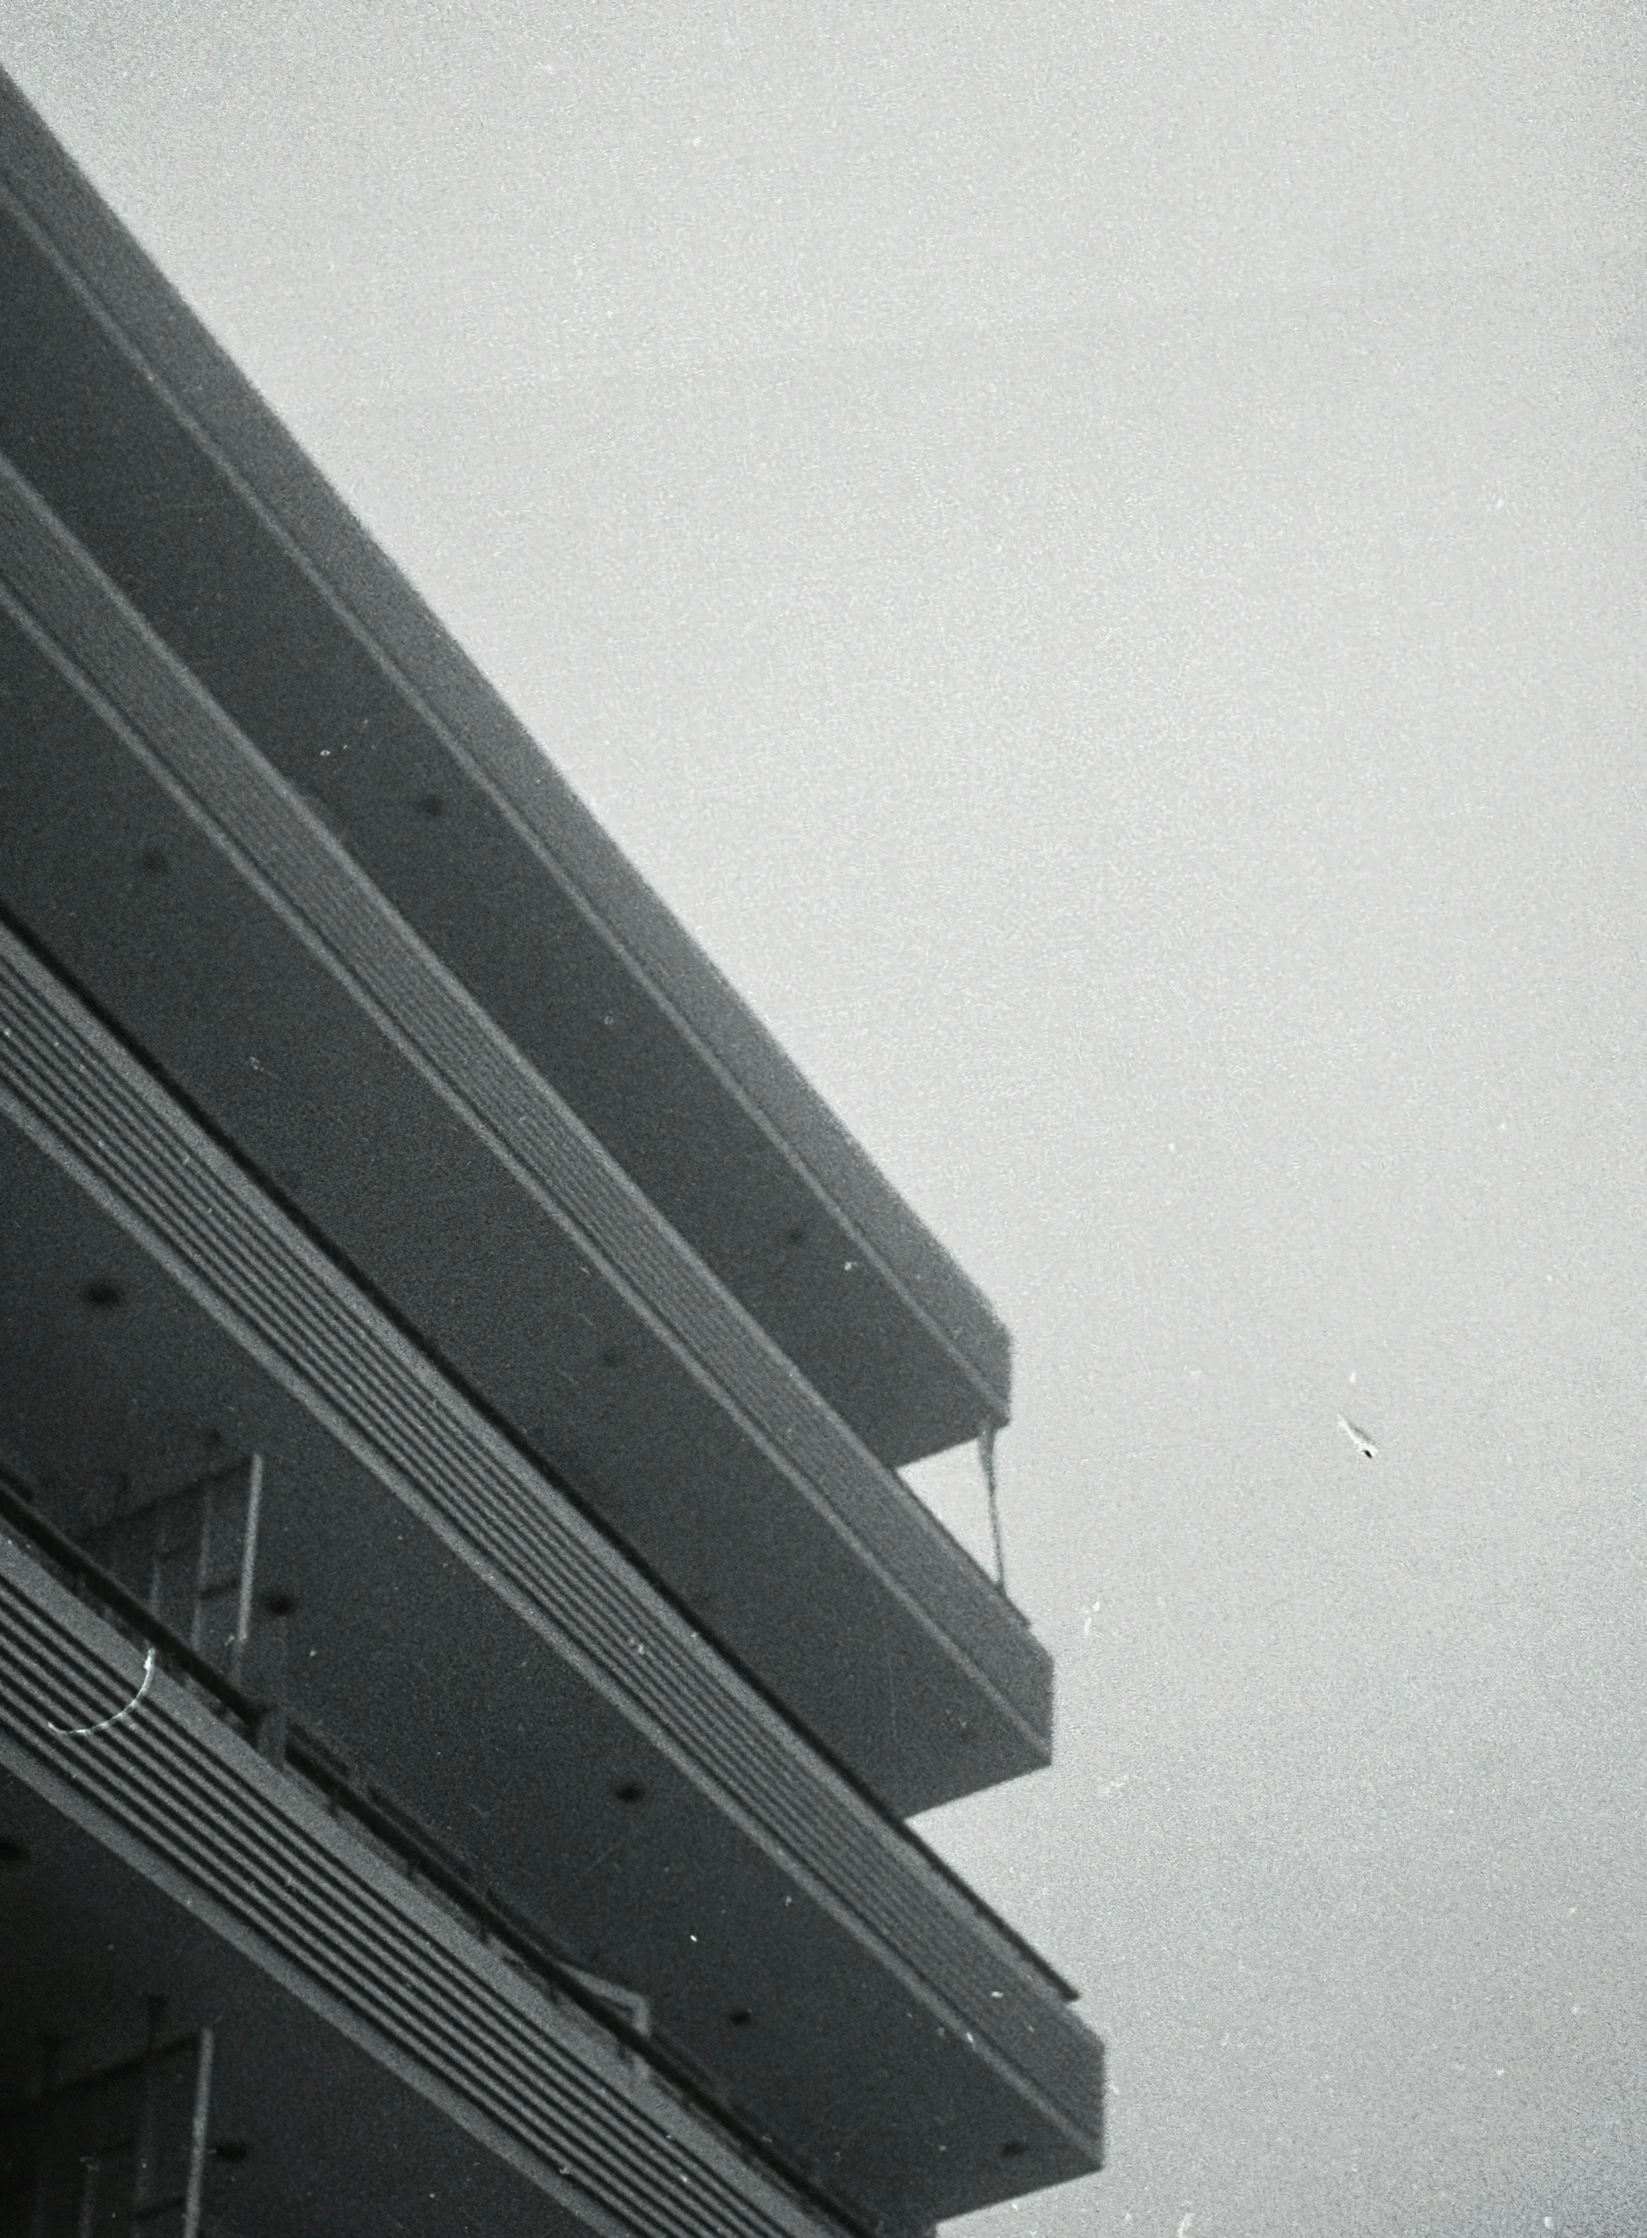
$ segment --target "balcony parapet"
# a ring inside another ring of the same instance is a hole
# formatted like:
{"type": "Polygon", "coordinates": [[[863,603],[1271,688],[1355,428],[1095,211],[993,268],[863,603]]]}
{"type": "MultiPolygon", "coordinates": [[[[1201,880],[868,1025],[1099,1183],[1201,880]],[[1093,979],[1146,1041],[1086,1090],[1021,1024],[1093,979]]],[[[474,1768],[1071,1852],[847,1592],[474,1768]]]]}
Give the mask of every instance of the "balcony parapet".
{"type": "Polygon", "coordinates": [[[890,1988],[990,2069],[1043,2143],[1041,2182],[1090,2168],[1098,2155],[1100,2047],[1065,2007],[1065,1987],[778,1714],[252,1182],[18,940],[0,933],[0,1110],[175,1280],[263,1371],[414,1514],[463,1552],[476,1571],[708,1798],[733,1839],[756,1843],[804,1898],[875,1954],[890,1988]]]}
{"type": "Polygon", "coordinates": [[[159,641],[22,478],[0,459],[0,626],[17,696],[0,896],[92,998],[264,1176],[282,1180],[307,1221],[811,1732],[901,1817],[1045,1763],[1050,1753],[1050,1660],[996,1585],[823,1399],[373,884],[322,821],[159,641]]]}
{"type": "Polygon", "coordinates": [[[197,1920],[355,2037],[442,2108],[528,2164],[541,2189],[591,2232],[636,2228],[638,2202],[650,2228],[710,2238],[848,2238],[867,2229],[790,2182],[658,2066],[643,2043],[607,2024],[544,1977],[532,1978],[487,1946],[473,1920],[394,1871],[173,1679],[161,1673],[148,1684],[139,1713],[80,1738],[62,1738],[65,1716],[91,1727],[138,1689],[134,1648],[0,1533],[0,1764],[174,1895],[197,1920]]]}
{"type": "Polygon", "coordinates": [[[73,1596],[145,1652],[142,1677],[128,1705],[89,1728],[68,1729],[73,1738],[123,1722],[148,1701],[157,1670],[207,1707],[221,1730],[235,1733],[261,1757],[295,1775],[320,1800],[329,1820],[353,1830],[506,1964],[528,1976],[552,2003],[576,2006],[696,2114],[730,2130],[739,2155],[852,2231],[864,2227],[851,2201],[830,2196],[823,2173],[787,2165],[682,2048],[656,2040],[645,1996],[591,1973],[557,1948],[465,1859],[458,1857],[396,1799],[354,1773],[332,1745],[288,1715],[285,1704],[250,1693],[149,1608],[140,1597],[40,1512],[37,1496],[0,1466],[0,1533],[69,1588],[73,1596]]]}
{"type": "Polygon", "coordinates": [[[541,751],[5,80],[0,76],[0,284],[11,313],[0,333],[0,441],[102,565],[267,756],[320,803],[371,876],[870,1447],[892,1467],[962,1441],[1008,1416],[1011,1353],[1005,1330],[977,1289],[895,1192],[554,771],[541,751]]]}

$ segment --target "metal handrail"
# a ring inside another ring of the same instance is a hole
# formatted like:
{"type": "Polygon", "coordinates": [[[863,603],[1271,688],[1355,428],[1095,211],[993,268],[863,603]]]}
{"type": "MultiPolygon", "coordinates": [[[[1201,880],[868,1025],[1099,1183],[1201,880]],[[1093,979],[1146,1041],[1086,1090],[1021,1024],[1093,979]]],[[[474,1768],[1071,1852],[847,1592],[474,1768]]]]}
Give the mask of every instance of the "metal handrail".
{"type": "Polygon", "coordinates": [[[691,2108],[729,2136],[739,2154],[858,2238],[880,2238],[880,2231],[776,2151],[756,2128],[718,2093],[712,2080],[678,2047],[664,2044],[623,2014],[591,1985],[591,1977],[544,1938],[540,1930],[441,1846],[397,1800],[349,1777],[345,1759],[301,1724],[286,1719],[283,1705],[257,1699],[230,1680],[40,1511],[32,1491],[0,1462],[0,1515],[48,1557],[82,1599],[102,1602],[242,1724],[253,1747],[276,1719],[286,1729],[280,1758],[398,1854],[413,1874],[443,1893],[486,1944],[501,1943],[553,1994],[576,2004],[691,2108]]]}

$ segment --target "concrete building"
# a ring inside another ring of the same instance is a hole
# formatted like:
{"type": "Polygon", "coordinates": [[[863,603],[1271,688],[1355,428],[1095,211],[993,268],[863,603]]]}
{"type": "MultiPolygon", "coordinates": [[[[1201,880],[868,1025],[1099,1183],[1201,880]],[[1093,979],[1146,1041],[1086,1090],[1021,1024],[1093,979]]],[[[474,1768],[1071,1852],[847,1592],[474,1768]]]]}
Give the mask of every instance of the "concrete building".
{"type": "Polygon", "coordinates": [[[909,1815],[1048,1761],[1051,1669],[1023,1619],[894,1473],[1007,1419],[1009,1347],[998,1321],[633,872],[13,91],[0,81],[0,1925],[0,2232],[200,2232],[903,2233],[1097,2167],[1102,2057],[1061,1980],[906,1829],[909,1815]]]}

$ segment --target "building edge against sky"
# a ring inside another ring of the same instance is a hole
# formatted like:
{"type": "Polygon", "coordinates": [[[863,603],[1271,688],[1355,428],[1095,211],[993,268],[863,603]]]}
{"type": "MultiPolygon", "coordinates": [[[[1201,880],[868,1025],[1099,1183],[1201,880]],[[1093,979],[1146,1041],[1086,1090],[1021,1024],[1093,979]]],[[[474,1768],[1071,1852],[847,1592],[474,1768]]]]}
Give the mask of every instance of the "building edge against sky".
{"type": "MultiPolygon", "coordinates": [[[[830,1731],[834,1688],[814,1686],[809,1720],[904,1814],[1047,1761],[1051,1715],[1046,1657],[976,1565],[931,1520],[890,1471],[1004,1418],[1007,1404],[1005,1335],[949,1259],[875,1176],[747,1013],[578,809],[542,757],[21,104],[7,108],[5,283],[15,315],[0,332],[0,444],[50,510],[247,741],[264,795],[282,778],[310,852],[343,851],[441,1007],[505,1047],[516,1171],[574,1197],[587,1240],[629,1285],[673,1301],[674,1329],[594,1326],[551,1300],[550,1253],[493,1203],[489,1217],[534,1258],[503,1307],[418,1265],[397,1203],[358,1192],[334,1136],[354,1123],[299,1070],[320,1056],[303,998],[256,1024],[281,1055],[203,1031],[198,1011],[221,983],[209,954],[181,1016],[144,1020],[147,1045],[404,1312],[444,1347],[547,1466],[569,1468],[618,1525],[639,1529],[638,1552],[697,1599],[713,1585],[664,1539],[666,1515],[632,1496],[613,1427],[642,1419],[624,1405],[624,1380],[671,1378],[679,1391],[675,1452],[720,1450],[721,1497],[758,1503],[759,1522],[720,1540],[751,1564],[783,1519],[812,1541],[837,1518],[862,1535],[887,1570],[872,1633],[889,1643],[899,1695],[867,1711],[879,1736],[830,1731]],[[626,1253],[613,1234],[610,1176],[544,1176],[551,1128],[565,1154],[623,1169],[633,1200],[626,1253]],[[542,1346],[588,1329],[587,1355],[556,1362],[562,1382],[553,1420],[541,1407],[542,1346]],[[981,1682],[958,1708],[958,1651],[981,1682]],[[665,958],[666,993],[635,951],[665,958]],[[639,1272],[668,1255],[667,1284],[639,1272]],[[610,1217],[588,1235],[597,1194],[610,1217]]],[[[756,1671],[772,1655],[840,1660],[832,1624],[809,1642],[807,1613],[824,1605],[783,1593],[800,1549],[778,1542],[727,1620],[754,1628],[734,1643],[756,1671]]],[[[115,908],[172,909],[174,922],[84,929],[103,965],[140,953],[146,940],[172,955],[200,912],[176,883],[100,888],[115,908]]],[[[487,1214],[475,1192],[496,1184],[447,1159],[442,1184],[460,1231],[487,1214]]],[[[179,972],[149,995],[175,1004],[179,972]]]]}
{"type": "Polygon", "coordinates": [[[895,1467],[1005,1421],[1009,1351],[1001,1325],[629,868],[4,81],[0,89],[0,699],[8,732],[0,868],[0,1135],[12,1232],[0,1312],[0,1584],[13,1682],[0,1747],[0,1898],[10,1915],[0,2099],[0,2191],[45,2234],[132,2210],[162,2228],[303,2230],[351,2203],[366,2226],[908,2231],[1098,2166],[1103,2059],[1059,1979],[898,1824],[911,1812],[1043,1765],[1051,1747],[1050,1665],[1015,1609],[898,1481],[895,1467]],[[332,2137],[339,2102],[383,2148],[369,2180],[332,2137]]]}
{"type": "Polygon", "coordinates": [[[7,196],[53,272],[11,268],[12,334],[27,354],[6,366],[11,444],[27,447],[35,485],[271,761],[327,816],[390,899],[597,1131],[671,1219],[881,1457],[899,1466],[1007,1420],[1011,1369],[1007,1334],[978,1289],[896,1195],[742,1002],[624,860],[530,738],[71,164],[14,88],[2,87],[7,196]],[[60,452],[52,423],[64,397],[38,393],[64,352],[83,404],[76,444],[60,452]],[[145,502],[157,483],[173,498],[165,513],[145,502]],[[64,283],[91,320],[80,324],[61,293],[64,283]],[[546,964],[575,992],[546,989],[546,964]],[[324,735],[316,735],[316,694],[328,708],[324,735]]]}

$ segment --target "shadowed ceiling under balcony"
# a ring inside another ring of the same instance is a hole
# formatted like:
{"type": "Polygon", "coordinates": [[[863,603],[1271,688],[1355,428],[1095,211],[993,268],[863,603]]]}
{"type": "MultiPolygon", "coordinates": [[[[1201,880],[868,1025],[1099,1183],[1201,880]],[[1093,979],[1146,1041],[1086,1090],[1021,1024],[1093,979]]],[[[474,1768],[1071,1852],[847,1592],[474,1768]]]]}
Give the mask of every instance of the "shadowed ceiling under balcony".
{"type": "Polygon", "coordinates": [[[600,830],[538,748],[62,154],[18,94],[0,81],[0,443],[122,590],[275,765],[311,798],[373,879],[803,1372],[884,1461],[895,1467],[968,1439],[1008,1414],[1010,1357],[1006,1332],[974,1286],[890,1188],[748,1010],[600,830]]]}

